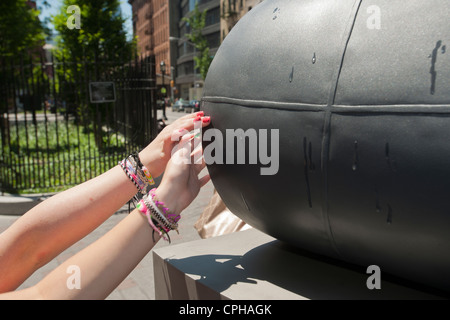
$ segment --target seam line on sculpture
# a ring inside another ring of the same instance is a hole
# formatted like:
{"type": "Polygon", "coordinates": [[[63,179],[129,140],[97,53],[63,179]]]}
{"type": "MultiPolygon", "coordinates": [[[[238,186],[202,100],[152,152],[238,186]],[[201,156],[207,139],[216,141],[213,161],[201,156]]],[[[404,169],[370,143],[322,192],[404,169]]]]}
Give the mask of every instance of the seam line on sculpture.
{"type": "Polygon", "coordinates": [[[400,104],[378,105],[373,104],[367,105],[334,104],[330,106],[327,104],[316,104],[281,102],[266,100],[258,100],[244,99],[225,97],[206,96],[201,99],[205,101],[215,103],[219,103],[238,104],[242,106],[253,107],[259,107],[270,108],[280,110],[303,111],[323,111],[330,108],[333,113],[339,112],[343,113],[348,112],[355,112],[388,113],[450,113],[450,105],[446,104],[418,104],[412,106],[408,104],[400,104]]]}
{"type": "Polygon", "coordinates": [[[215,103],[223,103],[234,104],[247,107],[270,108],[279,110],[304,111],[324,111],[328,105],[325,104],[310,104],[302,103],[280,102],[264,100],[258,100],[244,99],[224,97],[215,97],[207,96],[202,98],[203,101],[215,103]]]}
{"type": "Polygon", "coordinates": [[[333,110],[332,108],[334,104],[336,94],[340,75],[343,65],[346,51],[348,46],[362,0],[355,0],[348,19],[348,22],[345,28],[341,46],[342,50],[342,54],[336,67],[332,80],[332,86],[330,88],[324,121],[322,146],[323,150],[322,157],[322,162],[324,193],[324,198],[322,208],[324,215],[324,220],[326,224],[327,231],[331,245],[338,256],[342,257],[336,244],[331,226],[329,215],[328,200],[328,165],[330,149],[331,127],[331,119],[333,110]]]}
{"type": "Polygon", "coordinates": [[[360,112],[369,113],[412,113],[450,113],[450,105],[413,105],[415,106],[407,105],[372,105],[350,106],[346,106],[341,105],[337,106],[331,106],[331,111],[334,113],[356,113],[360,112]]]}

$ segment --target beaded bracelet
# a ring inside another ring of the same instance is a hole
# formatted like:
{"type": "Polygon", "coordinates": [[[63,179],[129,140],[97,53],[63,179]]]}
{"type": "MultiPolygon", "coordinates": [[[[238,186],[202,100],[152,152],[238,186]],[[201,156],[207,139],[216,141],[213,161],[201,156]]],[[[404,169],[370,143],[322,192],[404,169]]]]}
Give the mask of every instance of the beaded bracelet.
{"type": "Polygon", "coordinates": [[[146,194],[149,185],[153,185],[155,184],[154,180],[149,171],[141,162],[137,153],[133,153],[126,158],[119,162],[121,166],[125,173],[128,177],[142,194],[146,194]]]}

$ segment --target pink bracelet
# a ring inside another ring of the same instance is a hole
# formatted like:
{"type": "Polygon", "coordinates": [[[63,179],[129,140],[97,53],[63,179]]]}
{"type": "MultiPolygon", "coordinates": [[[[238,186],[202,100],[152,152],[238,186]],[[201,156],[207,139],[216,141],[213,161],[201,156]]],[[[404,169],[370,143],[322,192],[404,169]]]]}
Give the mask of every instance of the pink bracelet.
{"type": "Polygon", "coordinates": [[[147,186],[155,184],[154,180],[151,174],[147,168],[142,164],[137,153],[132,154],[118,163],[121,164],[120,165],[128,177],[142,194],[145,194],[147,191],[147,186]]]}
{"type": "Polygon", "coordinates": [[[176,224],[180,219],[182,217],[178,214],[174,214],[170,213],[169,209],[165,206],[164,202],[158,200],[155,193],[156,189],[157,188],[154,188],[150,190],[149,193],[151,196],[153,201],[157,207],[161,210],[162,210],[164,217],[170,222],[174,224],[176,224]]]}
{"type": "Polygon", "coordinates": [[[150,211],[147,207],[144,200],[140,200],[136,207],[140,213],[141,212],[147,219],[149,224],[152,228],[155,231],[165,240],[170,242],[170,238],[168,238],[164,237],[163,233],[160,228],[156,227],[156,226],[153,222],[152,215],[151,217],[150,211]]]}

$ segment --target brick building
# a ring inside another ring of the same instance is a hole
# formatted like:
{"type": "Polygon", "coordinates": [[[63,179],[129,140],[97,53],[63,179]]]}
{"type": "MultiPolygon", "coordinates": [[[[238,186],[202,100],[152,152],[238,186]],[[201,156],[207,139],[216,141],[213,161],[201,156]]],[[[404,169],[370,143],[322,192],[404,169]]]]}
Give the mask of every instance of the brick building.
{"type": "Polygon", "coordinates": [[[137,41],[138,51],[141,56],[155,55],[157,67],[158,86],[162,84],[162,79],[159,67],[160,62],[164,61],[166,65],[166,75],[163,82],[169,90],[170,80],[174,81],[175,87],[168,91],[168,96],[179,97],[186,99],[200,99],[203,85],[203,80],[195,67],[194,58],[196,51],[192,43],[188,41],[186,34],[190,33],[190,26],[182,19],[191,15],[196,3],[198,3],[200,11],[207,10],[205,27],[202,32],[209,44],[211,55],[215,54],[221,42],[239,19],[263,0],[128,0],[132,7],[133,19],[133,30],[138,39],[137,41]]]}
{"type": "Polygon", "coordinates": [[[165,62],[166,68],[164,80],[165,87],[168,87],[171,79],[171,73],[172,67],[170,56],[169,25],[169,0],[128,0],[132,8],[132,14],[133,32],[137,39],[137,46],[138,54],[142,57],[146,57],[150,55],[155,55],[157,81],[157,85],[162,85],[162,74],[159,66],[162,60],[165,62]]]}

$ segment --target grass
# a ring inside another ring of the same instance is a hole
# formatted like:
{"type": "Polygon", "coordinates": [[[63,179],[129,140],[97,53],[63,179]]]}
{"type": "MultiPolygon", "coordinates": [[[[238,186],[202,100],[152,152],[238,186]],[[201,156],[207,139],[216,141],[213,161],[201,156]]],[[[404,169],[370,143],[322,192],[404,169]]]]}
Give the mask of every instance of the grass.
{"type": "Polygon", "coordinates": [[[63,190],[92,178],[106,171],[117,164],[127,153],[125,140],[120,133],[109,132],[103,128],[101,137],[96,140],[92,125],[85,127],[76,125],[73,121],[56,122],[54,121],[46,123],[42,121],[35,125],[28,123],[27,127],[22,123],[10,126],[9,141],[0,142],[0,177],[2,190],[13,193],[34,193],[55,192],[63,190]]]}

